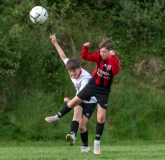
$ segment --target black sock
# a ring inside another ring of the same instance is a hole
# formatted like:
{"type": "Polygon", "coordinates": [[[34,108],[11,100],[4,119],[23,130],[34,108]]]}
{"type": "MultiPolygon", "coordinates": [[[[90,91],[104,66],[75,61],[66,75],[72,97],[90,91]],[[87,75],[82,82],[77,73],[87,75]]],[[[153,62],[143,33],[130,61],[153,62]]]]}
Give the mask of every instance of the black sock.
{"type": "Polygon", "coordinates": [[[96,133],[95,140],[100,140],[101,137],[104,129],[104,123],[102,123],[102,124],[97,122],[96,127],[96,133]]]}
{"type": "Polygon", "coordinates": [[[74,133],[75,134],[75,138],[78,130],[79,124],[79,122],[78,121],[72,121],[71,126],[71,133],[74,133]]]}
{"type": "Polygon", "coordinates": [[[69,112],[72,108],[69,108],[66,104],[58,113],[58,117],[61,118],[62,117],[69,112]]]}
{"type": "Polygon", "coordinates": [[[86,129],[86,132],[82,133],[80,133],[81,138],[83,145],[84,146],[88,146],[88,131],[86,129]]]}

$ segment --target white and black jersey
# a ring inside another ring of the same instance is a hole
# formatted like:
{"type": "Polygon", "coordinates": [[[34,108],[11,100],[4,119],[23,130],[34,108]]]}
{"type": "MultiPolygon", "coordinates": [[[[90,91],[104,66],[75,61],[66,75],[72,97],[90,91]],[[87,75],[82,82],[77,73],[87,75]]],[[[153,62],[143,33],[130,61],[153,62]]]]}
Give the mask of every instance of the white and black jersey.
{"type": "MultiPolygon", "coordinates": [[[[75,87],[76,91],[76,95],[83,89],[92,77],[91,76],[87,71],[82,68],[81,69],[79,76],[78,75],[77,79],[74,79],[70,77],[75,87]]],[[[88,101],[85,100],[82,102],[87,103],[96,103],[97,101],[95,97],[94,96],[88,101]]],[[[64,60],[65,66],[66,64],[69,59],[68,58],[64,60]]]]}

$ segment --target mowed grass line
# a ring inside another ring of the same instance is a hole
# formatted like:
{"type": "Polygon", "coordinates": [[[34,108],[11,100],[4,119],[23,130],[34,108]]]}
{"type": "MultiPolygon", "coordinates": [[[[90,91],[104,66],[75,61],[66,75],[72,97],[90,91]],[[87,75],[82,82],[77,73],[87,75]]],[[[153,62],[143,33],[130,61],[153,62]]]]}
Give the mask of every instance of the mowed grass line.
{"type": "Polygon", "coordinates": [[[126,142],[114,143],[111,145],[102,145],[101,147],[102,153],[99,155],[94,155],[93,152],[93,146],[91,146],[91,151],[87,153],[81,153],[80,150],[79,146],[73,146],[71,147],[62,142],[58,142],[54,143],[50,142],[29,142],[21,143],[1,142],[0,145],[0,160],[105,160],[132,160],[136,159],[141,160],[164,160],[165,158],[165,143],[159,142],[126,142]]]}

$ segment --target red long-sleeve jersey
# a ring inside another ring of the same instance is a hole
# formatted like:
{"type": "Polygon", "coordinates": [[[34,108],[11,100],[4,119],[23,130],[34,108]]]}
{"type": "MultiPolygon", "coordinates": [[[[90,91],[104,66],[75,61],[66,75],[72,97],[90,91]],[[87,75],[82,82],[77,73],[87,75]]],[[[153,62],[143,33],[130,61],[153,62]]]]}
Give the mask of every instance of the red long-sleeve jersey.
{"type": "Polygon", "coordinates": [[[115,75],[119,73],[120,69],[120,62],[119,58],[115,55],[110,55],[110,57],[109,58],[105,60],[101,58],[100,53],[100,51],[98,51],[91,53],[88,52],[89,48],[85,46],[82,47],[81,57],[85,60],[90,61],[95,63],[96,65],[95,69],[92,74],[92,78],[96,84],[102,87],[110,87],[112,85],[113,81],[115,75]]]}

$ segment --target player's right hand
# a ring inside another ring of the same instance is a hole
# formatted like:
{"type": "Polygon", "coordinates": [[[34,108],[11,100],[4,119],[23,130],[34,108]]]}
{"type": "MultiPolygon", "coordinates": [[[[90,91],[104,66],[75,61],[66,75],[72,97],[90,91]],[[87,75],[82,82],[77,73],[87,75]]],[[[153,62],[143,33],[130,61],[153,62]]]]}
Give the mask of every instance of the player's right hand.
{"type": "Polygon", "coordinates": [[[49,37],[52,41],[53,44],[58,42],[57,41],[55,34],[54,34],[49,37]]]}
{"type": "Polygon", "coordinates": [[[83,44],[85,45],[83,46],[90,47],[90,43],[88,42],[87,42],[83,44]]]}

